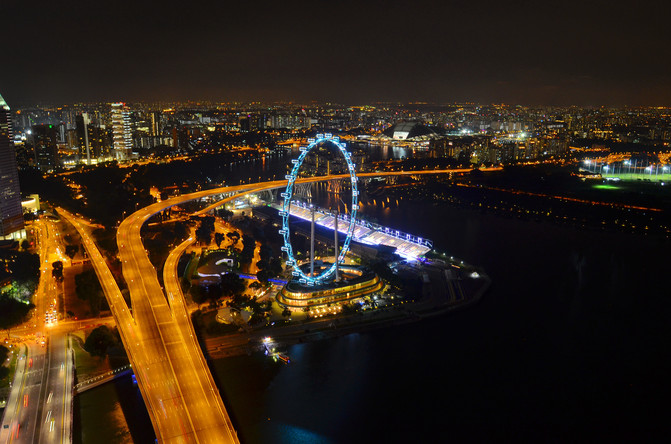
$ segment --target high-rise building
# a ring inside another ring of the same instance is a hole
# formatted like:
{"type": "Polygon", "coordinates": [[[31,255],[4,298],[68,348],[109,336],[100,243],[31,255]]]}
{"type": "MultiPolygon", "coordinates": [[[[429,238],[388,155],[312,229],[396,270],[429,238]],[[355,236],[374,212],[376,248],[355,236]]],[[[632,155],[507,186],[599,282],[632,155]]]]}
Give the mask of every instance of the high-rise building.
{"type": "Polygon", "coordinates": [[[88,125],[90,122],[87,113],[80,113],[82,114],[76,117],[77,129],[79,129],[82,135],[82,140],[79,144],[79,153],[81,157],[86,159],[86,164],[89,165],[91,164],[91,152],[89,138],[88,125]]]}
{"type": "Polygon", "coordinates": [[[160,112],[152,112],[151,115],[151,135],[154,136],[158,136],[162,135],[162,131],[163,127],[162,122],[162,117],[160,112]]]}
{"type": "Polygon", "coordinates": [[[96,120],[92,119],[92,115],[88,113],[81,113],[75,117],[76,127],[74,146],[78,148],[79,157],[82,162],[88,164],[88,157],[89,155],[92,163],[100,162],[100,158],[108,158],[110,155],[110,138],[107,129],[96,123],[96,120]],[[88,144],[88,156],[87,153],[87,142],[88,144]]]}
{"type": "Polygon", "coordinates": [[[21,204],[21,198],[16,157],[12,140],[10,109],[0,94],[0,236],[5,238],[12,237],[22,237],[15,234],[22,232],[24,227],[24,222],[21,204]]]}
{"type": "Polygon", "coordinates": [[[58,128],[53,125],[48,125],[34,125],[31,130],[32,133],[31,138],[34,148],[35,158],[35,162],[37,166],[41,171],[46,172],[55,170],[58,166],[58,128]]]}
{"type": "Polygon", "coordinates": [[[122,161],[130,159],[132,150],[132,136],[130,124],[130,113],[128,107],[123,103],[111,103],[112,108],[111,112],[113,136],[113,142],[114,156],[117,160],[122,161]]]}

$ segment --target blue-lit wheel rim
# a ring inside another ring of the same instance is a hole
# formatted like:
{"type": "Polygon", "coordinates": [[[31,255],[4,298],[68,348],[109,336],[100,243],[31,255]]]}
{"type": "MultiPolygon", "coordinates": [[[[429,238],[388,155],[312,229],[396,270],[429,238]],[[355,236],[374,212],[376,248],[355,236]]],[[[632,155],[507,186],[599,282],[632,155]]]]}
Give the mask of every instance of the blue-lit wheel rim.
{"type": "Polygon", "coordinates": [[[350,243],[355,227],[356,216],[358,207],[358,198],[357,177],[355,173],[355,167],[351,160],[351,155],[346,149],[344,143],[340,142],[338,137],[334,137],[330,134],[319,134],[313,139],[308,139],[308,147],[300,147],[301,153],[297,159],[292,159],[293,167],[291,173],[285,176],[288,181],[286,189],[281,195],[284,199],[283,207],[280,213],[282,220],[282,227],[279,231],[284,240],[284,245],[281,249],[286,252],[287,256],[286,264],[293,267],[293,274],[301,283],[312,285],[321,283],[329,279],[335,273],[336,263],[342,263],[349,249],[350,243]],[[289,227],[290,209],[294,185],[296,181],[298,172],[309,151],[323,142],[330,142],[340,150],[346,161],[351,182],[352,196],[350,218],[346,237],[336,262],[329,268],[316,276],[310,276],[304,273],[297,264],[290,241],[290,232],[289,227]]]}

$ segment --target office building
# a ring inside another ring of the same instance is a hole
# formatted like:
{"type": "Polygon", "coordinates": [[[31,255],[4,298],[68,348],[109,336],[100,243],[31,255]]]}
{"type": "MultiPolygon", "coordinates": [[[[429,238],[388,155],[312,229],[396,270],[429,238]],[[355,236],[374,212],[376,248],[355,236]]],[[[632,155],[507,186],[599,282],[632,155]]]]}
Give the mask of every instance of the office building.
{"type": "Polygon", "coordinates": [[[16,158],[12,140],[10,108],[0,95],[0,237],[5,239],[12,238],[20,238],[25,236],[24,223],[23,215],[21,205],[21,199],[16,158]]]}
{"type": "Polygon", "coordinates": [[[57,127],[53,125],[34,125],[31,131],[32,133],[31,138],[34,149],[34,156],[37,167],[43,172],[50,172],[55,170],[58,166],[59,155],[58,154],[58,137],[59,133],[57,127]]]}

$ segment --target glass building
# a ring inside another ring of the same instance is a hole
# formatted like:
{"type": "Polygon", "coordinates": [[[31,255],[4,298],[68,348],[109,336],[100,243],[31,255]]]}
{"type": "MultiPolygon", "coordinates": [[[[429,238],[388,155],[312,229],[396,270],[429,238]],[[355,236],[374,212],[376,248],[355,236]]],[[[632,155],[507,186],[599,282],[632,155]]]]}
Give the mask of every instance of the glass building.
{"type": "Polygon", "coordinates": [[[21,199],[15,151],[12,136],[10,108],[0,94],[0,238],[8,239],[22,237],[24,222],[21,205],[21,199]]]}

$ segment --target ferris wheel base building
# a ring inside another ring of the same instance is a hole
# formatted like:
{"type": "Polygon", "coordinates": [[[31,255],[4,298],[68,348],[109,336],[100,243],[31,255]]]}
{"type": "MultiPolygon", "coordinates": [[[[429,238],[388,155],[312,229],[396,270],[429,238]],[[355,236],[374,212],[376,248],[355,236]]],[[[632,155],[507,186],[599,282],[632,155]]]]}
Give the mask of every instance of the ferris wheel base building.
{"type": "MultiPolygon", "coordinates": [[[[331,304],[345,303],[382,290],[384,286],[383,281],[373,272],[365,268],[348,265],[339,265],[343,279],[338,282],[333,281],[315,285],[308,285],[295,281],[291,281],[277,294],[277,301],[281,306],[296,310],[307,308],[314,308],[331,304]]],[[[324,267],[332,265],[325,263],[324,267]]]]}

